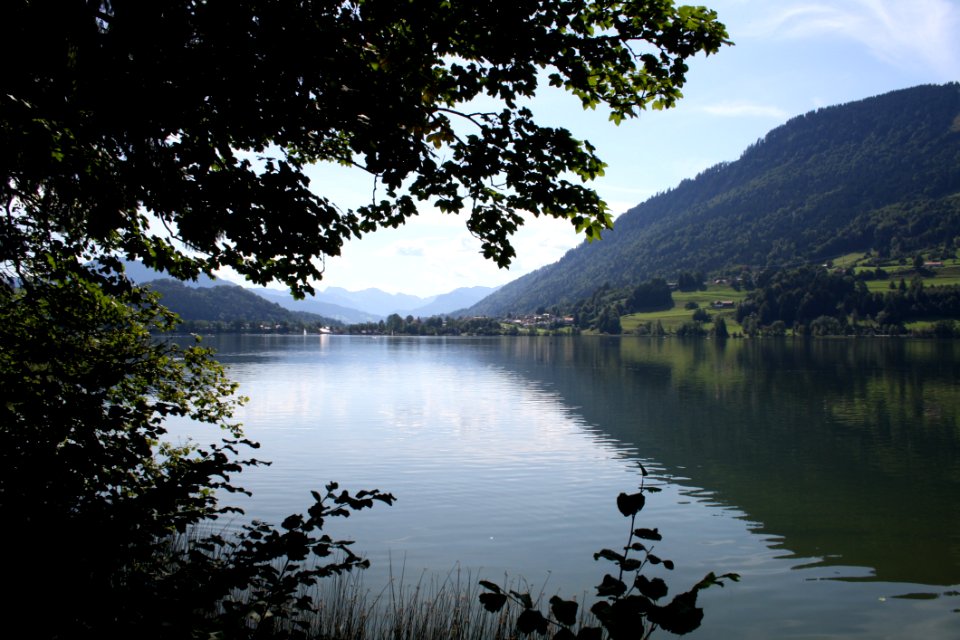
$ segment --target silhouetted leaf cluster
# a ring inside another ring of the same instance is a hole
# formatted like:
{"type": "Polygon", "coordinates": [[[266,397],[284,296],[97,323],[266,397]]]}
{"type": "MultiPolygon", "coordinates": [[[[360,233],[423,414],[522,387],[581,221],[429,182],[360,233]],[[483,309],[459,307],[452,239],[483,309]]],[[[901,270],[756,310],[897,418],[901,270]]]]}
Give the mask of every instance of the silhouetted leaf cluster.
{"type": "Polygon", "coordinates": [[[604,107],[614,122],[675,104],[686,80],[687,58],[727,45],[727,32],[711,9],[660,3],[611,3],[589,0],[494,3],[374,0],[205,2],[124,0],[51,2],[15,0],[4,5],[3,76],[0,110],[0,505],[11,623],[28,620],[31,635],[54,637],[237,637],[299,635],[309,599],[301,590],[325,572],[362,566],[348,545],[317,535],[324,519],[393,499],[380,493],[322,495],[306,516],[291,516],[277,529],[256,523],[233,538],[208,537],[171,549],[170,538],[233,509],[218,505],[217,493],[240,491],[229,477],[255,461],[238,458],[241,447],[252,446],[232,421],[235,386],[208,352],[153,340],[149,332],[173,328],[176,319],[153,295],[124,279],[121,257],[184,280],[229,267],[259,285],[282,281],[298,296],[311,292],[325,265],[352,238],[406,222],[425,203],[447,213],[462,213],[484,256],[505,267],[515,255],[510,238],[523,221],[521,211],[568,220],[587,240],[596,238],[613,223],[606,204],[586,184],[605,169],[593,146],[565,129],[539,125],[523,103],[545,82],[570,94],[586,108],[604,107]],[[356,167],[371,179],[370,201],[349,210],[311,187],[310,168],[317,163],[356,167]],[[181,418],[225,428],[229,436],[212,445],[166,443],[167,418],[181,418]],[[346,557],[308,568],[306,558],[335,552],[346,557]]]}
{"type": "Polygon", "coordinates": [[[31,277],[0,294],[0,488],[0,513],[5,523],[0,540],[9,551],[4,574],[19,587],[6,596],[4,605],[43,626],[34,633],[40,637],[130,636],[135,637],[253,637],[267,633],[272,637],[302,637],[307,630],[306,615],[315,609],[307,591],[319,578],[368,565],[350,550],[351,541],[334,539],[321,532],[326,520],[393,500],[392,495],[375,491],[346,492],[331,482],[306,513],[288,516],[278,528],[256,521],[234,534],[209,534],[217,517],[240,510],[220,502],[217,494],[247,493],[230,479],[245,468],[264,463],[240,454],[258,445],[244,437],[232,417],[243,399],[208,349],[158,340],[150,333],[176,327],[175,315],[157,304],[158,293],[130,285],[109,262],[95,268],[49,252],[31,266],[31,277]],[[175,441],[168,432],[170,419],[186,419],[213,427],[209,443],[175,441]],[[44,593],[62,593],[53,612],[44,593]]]}
{"type": "MultiPolygon", "coordinates": [[[[605,634],[612,640],[647,639],[658,628],[681,635],[699,628],[703,618],[703,610],[696,606],[698,592],[711,586],[724,586],[725,581],[739,581],[739,574],[729,573],[718,576],[711,572],[689,590],[676,596],[665,604],[661,604],[669,592],[666,582],[660,577],[649,578],[642,572],[652,566],[661,566],[669,571],[674,569],[673,561],[656,556],[650,543],[662,541],[659,529],[636,528],[636,518],[646,503],[646,493],[657,492],[659,488],[642,483],[637,493],[620,493],[616,501],[619,512],[630,519],[630,534],[622,552],[605,548],[594,554],[595,560],[607,560],[617,566],[616,575],[607,573],[596,587],[596,595],[601,599],[589,609],[601,626],[582,625],[574,632],[579,620],[579,603],[554,596],[549,600],[549,614],[542,613],[529,594],[503,589],[497,584],[484,580],[479,583],[487,591],[478,597],[487,611],[496,612],[511,603],[522,609],[516,624],[516,631],[524,636],[534,633],[545,635],[553,628],[553,640],[600,640],[605,634]]],[[[641,464],[642,473],[645,478],[648,474],[641,464]]]]}
{"type": "Polygon", "coordinates": [[[48,3],[18,0],[6,7],[7,36],[0,43],[3,60],[19,60],[8,68],[0,101],[0,200],[16,204],[43,226],[184,278],[229,266],[258,284],[282,281],[298,293],[311,292],[311,281],[322,276],[322,258],[339,255],[344,242],[380,228],[397,227],[428,204],[445,213],[462,213],[484,256],[506,267],[516,254],[509,238],[523,222],[522,211],[567,220],[590,241],[613,224],[607,205],[584,182],[603,174],[604,165],[589,142],[577,139],[567,129],[542,126],[522,103],[545,83],[568,92],[586,108],[606,107],[614,123],[637,115],[646,108],[670,108],[681,96],[689,56],[714,53],[728,41],[725,28],[707,7],[676,7],[670,3],[528,2],[510,4],[431,2],[398,5],[394,0],[247,2],[224,5],[183,0],[158,4],[128,0],[58,4],[58,20],[51,20],[48,3]],[[309,166],[321,162],[357,167],[374,177],[370,201],[349,210],[310,188],[309,166]],[[166,228],[193,253],[182,252],[160,229],[166,228]],[[479,98],[489,106],[478,112],[472,105],[479,98]]]}

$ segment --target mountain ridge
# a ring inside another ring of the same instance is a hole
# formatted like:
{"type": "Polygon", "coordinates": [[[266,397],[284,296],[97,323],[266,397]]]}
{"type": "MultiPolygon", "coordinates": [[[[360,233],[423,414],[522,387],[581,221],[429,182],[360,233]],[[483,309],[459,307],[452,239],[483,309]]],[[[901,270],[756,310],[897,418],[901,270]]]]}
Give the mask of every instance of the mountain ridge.
{"type": "MultiPolygon", "coordinates": [[[[469,306],[498,289],[494,287],[475,286],[458,288],[446,293],[425,297],[401,293],[391,294],[376,288],[369,288],[354,292],[341,287],[328,287],[323,290],[318,290],[315,296],[297,300],[288,291],[263,287],[246,287],[224,279],[217,279],[201,274],[197,281],[182,281],[183,286],[190,288],[208,288],[222,286],[239,287],[283,308],[296,313],[309,313],[348,324],[379,321],[394,313],[419,317],[450,314],[469,306]]],[[[138,284],[146,284],[160,280],[171,279],[168,274],[148,268],[138,262],[124,260],[123,264],[127,278],[138,284]]]]}
{"type": "Polygon", "coordinates": [[[230,283],[213,286],[189,286],[178,280],[170,278],[150,280],[144,286],[160,294],[162,304],[175,313],[190,327],[200,323],[219,323],[225,326],[236,325],[236,328],[244,328],[251,324],[265,323],[269,325],[336,324],[336,320],[316,314],[292,311],[265,299],[246,289],[230,283]]]}
{"type": "Polygon", "coordinates": [[[743,267],[789,266],[867,249],[897,255],[960,235],[960,83],[924,85],[813,111],[794,117],[747,148],[736,161],[720,163],[639,204],[618,218],[613,229],[597,242],[580,244],[557,261],[511,282],[466,311],[470,314],[492,316],[533,311],[536,307],[570,303],[588,296],[603,284],[627,288],[654,277],[675,278],[679,271],[715,272],[743,267]]]}

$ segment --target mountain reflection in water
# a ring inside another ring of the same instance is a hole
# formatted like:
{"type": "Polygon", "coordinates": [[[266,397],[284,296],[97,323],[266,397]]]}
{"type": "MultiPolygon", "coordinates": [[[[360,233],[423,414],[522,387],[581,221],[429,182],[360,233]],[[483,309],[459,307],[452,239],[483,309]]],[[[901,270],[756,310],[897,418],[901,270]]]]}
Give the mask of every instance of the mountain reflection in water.
{"type": "Polygon", "coordinates": [[[710,571],[742,573],[742,583],[702,594],[707,619],[696,638],[856,638],[903,637],[952,638],[960,636],[960,478],[960,373],[955,343],[906,340],[682,340],[629,337],[387,338],[328,336],[223,336],[209,340],[251,400],[240,416],[250,437],[264,444],[255,456],[275,462],[272,467],[247,470],[239,481],[255,495],[243,505],[249,516],[276,521],[305,508],[310,490],[336,479],[349,489],[378,488],[396,494],[398,503],[330,525],[330,534],[349,537],[372,562],[365,579],[372,589],[402,573],[415,581],[423,570],[443,575],[455,565],[486,579],[526,576],[531,588],[577,596],[591,591],[609,568],[593,560],[593,552],[623,544],[626,531],[614,503],[618,491],[631,491],[639,481],[636,462],[642,462],[664,486],[643,511],[643,526],[660,527],[665,537],[657,550],[676,562],[677,570],[663,576],[677,593],[710,571]]]}
{"type": "Polygon", "coordinates": [[[707,489],[716,501],[739,508],[760,532],[777,537],[781,546],[800,558],[819,558],[822,564],[871,568],[874,580],[941,585],[960,584],[960,363],[954,342],[887,340],[850,341],[730,340],[725,342],[614,338],[553,340],[514,340],[483,354],[497,364],[552,387],[592,425],[627,448],[655,460],[679,483],[707,489]]]}

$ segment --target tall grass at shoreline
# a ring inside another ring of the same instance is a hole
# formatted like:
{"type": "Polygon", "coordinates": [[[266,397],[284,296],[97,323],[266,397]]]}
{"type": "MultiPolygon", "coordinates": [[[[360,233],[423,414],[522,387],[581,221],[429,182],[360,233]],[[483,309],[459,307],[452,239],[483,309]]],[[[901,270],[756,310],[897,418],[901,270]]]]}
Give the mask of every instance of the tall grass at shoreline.
{"type": "MultiPolygon", "coordinates": [[[[397,574],[391,562],[386,584],[368,585],[363,571],[350,571],[321,579],[304,593],[313,601],[314,612],[304,611],[285,621],[274,617],[273,624],[278,637],[285,637],[295,619],[306,623],[307,637],[318,640],[512,640],[517,637],[516,622],[520,612],[519,608],[505,607],[494,614],[486,610],[478,597],[485,591],[479,584],[480,576],[457,565],[445,573],[424,570],[413,580],[406,573],[406,568],[402,563],[397,574]]],[[[511,578],[505,575],[502,582],[506,587],[533,594],[537,606],[547,599],[546,585],[536,588],[521,578],[511,578]]],[[[191,541],[203,537],[198,530],[172,536],[168,547],[171,558],[183,556],[191,541]]],[[[207,553],[219,560],[226,560],[231,551],[222,544],[207,553]]],[[[580,625],[596,623],[586,607],[581,607],[580,625]]],[[[213,620],[225,611],[218,607],[206,614],[213,620]]],[[[250,597],[250,593],[234,592],[233,597],[243,601],[250,597]]],[[[251,631],[260,624],[251,619],[251,631]]],[[[255,634],[263,634],[262,626],[255,634]]],[[[267,631],[264,637],[275,635],[267,631]]]]}
{"type": "Polygon", "coordinates": [[[423,640],[445,638],[456,640],[505,640],[516,637],[516,619],[519,611],[507,607],[495,614],[485,610],[479,599],[481,591],[477,577],[457,566],[444,576],[422,574],[416,582],[408,582],[403,575],[390,577],[388,584],[376,593],[365,587],[362,574],[344,575],[328,580],[317,588],[315,596],[320,608],[313,625],[313,636],[325,640],[423,640]]]}

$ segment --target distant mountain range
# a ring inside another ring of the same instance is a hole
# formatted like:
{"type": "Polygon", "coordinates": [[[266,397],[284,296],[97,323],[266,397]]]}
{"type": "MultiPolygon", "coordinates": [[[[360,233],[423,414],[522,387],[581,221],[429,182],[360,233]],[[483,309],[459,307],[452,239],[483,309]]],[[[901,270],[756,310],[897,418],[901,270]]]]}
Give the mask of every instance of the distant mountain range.
{"type": "MultiPolygon", "coordinates": [[[[425,298],[407,294],[390,294],[374,288],[353,292],[337,287],[330,287],[303,300],[296,300],[288,291],[261,287],[242,287],[226,280],[215,280],[203,275],[196,281],[182,281],[182,287],[191,288],[231,287],[257,296],[261,299],[295,313],[308,313],[347,324],[379,321],[394,313],[404,316],[423,317],[451,314],[471,306],[497,289],[488,287],[476,287],[460,288],[445,294],[425,298]]],[[[126,275],[133,281],[140,284],[169,279],[167,274],[148,268],[138,262],[124,261],[126,275]]],[[[195,308],[206,308],[207,303],[201,303],[199,296],[193,296],[169,284],[163,284],[162,288],[171,296],[175,295],[177,300],[192,300],[191,305],[200,305],[195,308]]],[[[225,292],[217,292],[217,299],[225,298],[225,292]]],[[[240,298],[234,298],[234,303],[241,304],[240,298]]],[[[210,317],[197,318],[192,319],[214,320],[210,317]]]]}
{"type": "Polygon", "coordinates": [[[257,293],[289,309],[308,311],[334,317],[347,314],[351,317],[340,318],[346,322],[354,323],[380,320],[393,313],[403,316],[424,317],[451,314],[474,304],[497,289],[478,286],[458,289],[441,295],[424,298],[408,294],[390,294],[375,288],[354,292],[338,287],[329,287],[322,291],[318,291],[313,298],[297,301],[284,291],[265,289],[252,289],[257,293]]]}
{"type": "Polygon", "coordinates": [[[308,297],[302,300],[295,299],[288,291],[261,287],[262,288],[245,288],[244,290],[280,306],[290,311],[312,313],[331,318],[343,323],[350,324],[377,321],[382,318],[377,314],[372,314],[354,307],[346,306],[326,301],[321,291],[316,297],[308,297]]]}
{"type": "Polygon", "coordinates": [[[848,104],[820,109],[790,120],[747,149],[737,161],[716,165],[669,191],[656,195],[621,216],[601,241],[578,246],[555,263],[513,281],[466,311],[471,314],[496,316],[531,311],[540,306],[569,303],[588,297],[604,283],[619,288],[634,286],[653,277],[676,278],[681,271],[732,272],[746,267],[789,266],[830,259],[851,252],[872,250],[882,257],[910,256],[913,251],[960,245],[960,83],[914,87],[848,104]]]}

